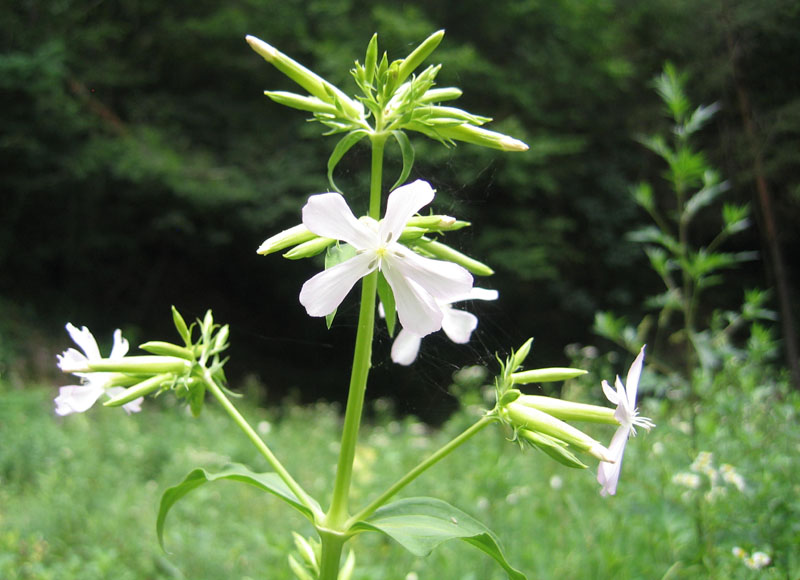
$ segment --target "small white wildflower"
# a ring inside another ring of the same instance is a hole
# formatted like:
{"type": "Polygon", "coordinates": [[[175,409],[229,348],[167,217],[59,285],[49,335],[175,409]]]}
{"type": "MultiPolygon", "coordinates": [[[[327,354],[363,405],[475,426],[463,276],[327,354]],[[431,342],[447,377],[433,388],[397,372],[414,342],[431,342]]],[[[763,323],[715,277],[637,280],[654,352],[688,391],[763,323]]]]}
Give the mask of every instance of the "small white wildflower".
{"type": "Polygon", "coordinates": [[[615,383],[616,391],[604,380],[602,384],[604,393],[610,402],[617,406],[614,416],[619,421],[620,426],[615,433],[608,448],[609,454],[615,461],[611,462],[601,461],[598,467],[597,481],[602,485],[601,495],[615,495],[620,474],[623,456],[626,444],[629,437],[636,434],[635,427],[639,426],[648,430],[656,425],[649,418],[639,417],[636,405],[637,392],[645,355],[645,347],[643,346],[630,368],[624,386],[618,375],[615,383]]]}
{"type": "Polygon", "coordinates": [[[757,551],[752,554],[751,558],[752,562],[755,567],[754,569],[759,569],[763,568],[767,566],[771,563],[771,559],[769,555],[761,551],[757,551]]]}
{"type": "Polygon", "coordinates": [[[674,475],[672,479],[673,483],[692,489],[698,489],[701,484],[701,480],[699,476],[694,473],[681,472],[674,475]]]}

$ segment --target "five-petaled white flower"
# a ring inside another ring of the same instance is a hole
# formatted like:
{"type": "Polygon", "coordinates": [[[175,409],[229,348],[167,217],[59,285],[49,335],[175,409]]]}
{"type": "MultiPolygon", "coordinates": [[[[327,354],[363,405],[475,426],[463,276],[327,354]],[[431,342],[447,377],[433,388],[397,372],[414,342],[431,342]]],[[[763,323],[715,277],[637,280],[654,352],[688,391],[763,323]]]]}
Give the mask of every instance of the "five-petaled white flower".
{"type": "Polygon", "coordinates": [[[471,274],[464,268],[454,263],[427,258],[415,253],[398,241],[408,220],[434,198],[434,191],[428,183],[419,180],[395,190],[389,195],[384,219],[379,222],[369,217],[356,219],[342,196],[336,193],[325,193],[310,197],[302,212],[304,224],[313,234],[346,242],[356,249],[355,256],[314,276],[303,285],[300,294],[300,301],[310,316],[326,316],[334,312],[358,280],[376,270],[381,271],[393,291],[399,319],[403,327],[421,337],[442,328],[443,310],[437,301],[452,301],[470,291],[473,280],[471,274]]]}
{"type": "Polygon", "coordinates": [[[648,430],[656,425],[649,419],[638,415],[636,404],[637,391],[643,365],[645,350],[644,345],[628,371],[625,386],[617,375],[615,384],[616,391],[612,389],[607,381],[602,381],[602,388],[609,401],[617,406],[614,416],[619,421],[620,426],[615,433],[608,448],[614,463],[600,462],[598,469],[597,480],[602,486],[601,495],[615,495],[620,473],[625,446],[630,435],[636,435],[635,427],[639,426],[648,430]]]}
{"type": "MultiPolygon", "coordinates": [[[[468,293],[447,301],[436,300],[443,312],[442,329],[451,340],[458,344],[464,344],[468,342],[478,323],[477,317],[471,313],[453,308],[452,303],[468,300],[496,300],[498,296],[498,291],[474,287],[468,293]]],[[[391,351],[391,358],[395,363],[407,366],[413,363],[418,354],[422,338],[404,327],[398,334],[394,341],[391,351]]]]}
{"type": "MultiPolygon", "coordinates": [[[[82,384],[61,387],[55,401],[57,414],[62,416],[77,412],[83,412],[87,410],[104,394],[112,397],[124,391],[124,387],[109,387],[109,381],[112,375],[108,373],[98,372],[76,372],[75,369],[85,369],[88,361],[98,360],[102,359],[97,343],[91,332],[85,326],[80,329],[68,322],[66,329],[75,343],[82,349],[83,353],[73,348],[69,348],[62,354],[57,356],[59,368],[65,372],[69,372],[82,379],[82,384]]],[[[121,332],[118,328],[114,333],[114,342],[109,358],[114,359],[122,358],[127,354],[129,347],[128,341],[122,337],[121,332]]],[[[143,398],[139,398],[122,406],[128,413],[140,411],[143,398]]]]}

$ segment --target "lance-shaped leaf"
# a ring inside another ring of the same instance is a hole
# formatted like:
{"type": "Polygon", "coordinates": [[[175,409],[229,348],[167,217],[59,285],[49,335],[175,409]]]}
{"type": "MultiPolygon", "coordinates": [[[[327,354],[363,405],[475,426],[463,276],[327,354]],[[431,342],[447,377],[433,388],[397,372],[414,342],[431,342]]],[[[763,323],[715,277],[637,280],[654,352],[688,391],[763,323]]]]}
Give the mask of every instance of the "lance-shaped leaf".
{"type": "MultiPolygon", "coordinates": [[[[181,483],[166,490],[162,496],[157,519],[157,533],[160,545],[164,548],[163,534],[166,517],[173,505],[191,491],[206,483],[219,480],[230,480],[242,482],[256,487],[281,499],[313,522],[314,516],[312,510],[302,504],[296,496],[280,478],[276,473],[256,473],[239,464],[233,464],[215,475],[201,468],[196,469],[189,473],[181,483]]],[[[314,506],[319,509],[318,505],[314,506]]]]}
{"type": "Polygon", "coordinates": [[[391,188],[393,190],[401,185],[405,182],[409,175],[413,166],[415,155],[414,149],[409,139],[403,131],[396,130],[398,131],[392,131],[392,135],[398,143],[401,152],[403,164],[402,170],[400,176],[391,188]]]}
{"type": "Polygon", "coordinates": [[[333,179],[333,173],[335,168],[344,155],[357,143],[367,136],[368,132],[361,130],[348,133],[338,142],[330,156],[327,164],[328,172],[328,179],[331,186],[336,192],[343,193],[336,185],[333,179]]]}
{"type": "Polygon", "coordinates": [[[443,542],[454,539],[461,539],[473,545],[493,558],[506,572],[511,580],[526,580],[526,576],[514,568],[508,563],[494,534],[483,524],[457,508],[439,499],[427,497],[401,499],[382,507],[366,520],[356,523],[350,531],[354,532],[373,531],[381,532],[390,537],[416,556],[426,556],[443,542]]]}

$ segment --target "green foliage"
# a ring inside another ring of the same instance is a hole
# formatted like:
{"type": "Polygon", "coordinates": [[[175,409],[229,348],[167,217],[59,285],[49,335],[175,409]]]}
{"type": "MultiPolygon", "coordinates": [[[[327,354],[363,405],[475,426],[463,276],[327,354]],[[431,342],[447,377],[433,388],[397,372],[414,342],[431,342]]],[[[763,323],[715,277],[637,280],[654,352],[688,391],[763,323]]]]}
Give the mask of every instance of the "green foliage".
{"type": "Polygon", "coordinates": [[[662,134],[643,137],[639,140],[668,165],[664,177],[670,189],[658,195],[662,190],[645,181],[632,189],[632,196],[650,216],[654,224],[639,228],[628,235],[629,240],[642,244],[651,266],[663,283],[663,292],[648,299],[645,305],[656,310],[655,321],[647,316],[635,329],[624,320],[606,312],[596,314],[594,331],[635,353],[642,343],[650,343],[651,360],[673,386],[682,383],[687,396],[707,395],[710,379],[698,383],[697,364],[701,374],[710,374],[719,364],[716,353],[725,346],[731,348],[733,328],[743,322],[755,323],[758,315],[775,318],[764,309],[765,293],[756,291],[747,292],[742,314],[724,313],[713,303],[706,304],[705,297],[707,290],[724,282],[722,271],[756,258],[756,252],[724,252],[717,249],[732,236],[748,226],[747,207],[726,204],[719,211],[716,234],[709,234],[709,220],[699,223],[700,218],[715,209],[715,204],[728,190],[728,185],[709,164],[703,152],[695,149],[696,134],[717,110],[716,106],[700,106],[693,110],[684,88],[687,78],[668,63],[653,83],[672,119],[671,139],[662,134]],[[664,356],[674,352],[676,346],[680,349],[678,357],[664,356]],[[681,318],[674,321],[675,312],[681,318]]]}
{"type": "Polygon", "coordinates": [[[427,556],[442,543],[449,540],[459,538],[473,545],[490,556],[500,564],[512,580],[525,580],[526,576],[508,564],[495,536],[486,526],[462,511],[439,499],[426,497],[418,497],[399,500],[383,506],[365,521],[357,525],[357,529],[378,531],[392,538],[413,554],[417,556],[427,556]]]}
{"type": "MultiPolygon", "coordinates": [[[[730,552],[734,546],[768,552],[774,563],[759,572],[759,578],[785,578],[800,566],[796,547],[800,537],[800,505],[793,475],[800,467],[795,449],[800,402],[787,388],[786,379],[766,364],[776,347],[759,332],[747,353],[727,359],[718,372],[715,398],[704,407],[699,432],[699,450],[713,453],[715,467],[730,463],[745,481],[744,493],[727,483],[728,492],[706,501],[704,494],[711,488],[693,490],[672,479],[695,461],[686,429],[687,417],[670,409],[669,399],[646,401],[642,413],[652,417],[659,427],[629,444],[617,497],[600,498],[591,472],[575,473],[533,452],[510,453],[504,435],[489,430],[435,468],[434,476],[414,483],[408,495],[446,496],[491,528],[501,529],[506,558],[531,578],[567,577],[582,580],[629,578],[671,578],[751,578],[754,573],[730,552]],[[693,516],[696,496],[702,500],[707,523],[705,539],[698,543],[693,516]]],[[[167,530],[169,555],[160,551],[155,533],[158,497],[199,462],[220,473],[229,462],[252,461],[251,447],[214,405],[207,408],[203,421],[194,421],[177,407],[149,405],[148,412],[127,417],[100,410],[58,421],[51,415],[53,389],[4,390],[0,391],[0,500],[4,506],[0,539],[0,577],[13,579],[80,580],[256,577],[266,568],[276,580],[292,578],[285,562],[294,545],[283,526],[262,526],[262,522],[287,522],[306,536],[313,531],[302,516],[252,486],[222,481],[201,486],[176,504],[170,517],[182,523],[167,530]]],[[[411,418],[397,419],[385,411],[366,427],[354,470],[355,497],[366,500],[416,463],[420,451],[433,450],[475,419],[464,410],[440,429],[433,430],[411,418]]],[[[317,494],[327,488],[327,478],[316,466],[334,462],[336,452],[328,444],[338,428],[337,408],[326,405],[296,407],[288,404],[269,412],[244,405],[243,411],[268,441],[286,457],[293,472],[317,494]]],[[[416,557],[375,534],[362,534],[353,540],[359,554],[354,580],[397,580],[397,570],[411,570],[422,577],[431,570],[444,570],[449,577],[499,580],[507,575],[481,552],[446,543],[425,559],[416,557]]],[[[568,383],[580,398],[601,397],[598,381],[607,371],[568,383]]]]}

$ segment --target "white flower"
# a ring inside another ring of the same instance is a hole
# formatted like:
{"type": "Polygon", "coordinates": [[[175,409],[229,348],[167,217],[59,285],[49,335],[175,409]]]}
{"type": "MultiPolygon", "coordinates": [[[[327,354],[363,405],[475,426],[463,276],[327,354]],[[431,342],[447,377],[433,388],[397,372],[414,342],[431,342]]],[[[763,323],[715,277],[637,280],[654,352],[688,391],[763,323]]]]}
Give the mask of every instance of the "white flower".
{"type": "MultiPolygon", "coordinates": [[[[469,312],[452,308],[452,303],[468,300],[496,300],[498,296],[498,291],[473,287],[468,293],[447,301],[436,300],[443,314],[442,323],[442,329],[451,340],[458,344],[464,344],[468,342],[478,323],[477,317],[469,312]]],[[[420,346],[422,337],[403,327],[396,337],[391,350],[391,357],[395,363],[408,366],[413,363],[417,356],[420,346]]]]}
{"type": "MultiPolygon", "coordinates": [[[[91,332],[86,327],[78,328],[69,323],[65,326],[72,339],[82,349],[82,353],[73,348],[68,348],[63,354],[57,356],[59,368],[65,372],[71,372],[82,380],[82,384],[61,387],[55,401],[57,414],[62,416],[77,412],[83,412],[87,410],[104,394],[112,397],[124,391],[124,387],[109,387],[110,373],[96,372],[76,372],[75,369],[85,369],[88,362],[102,359],[97,343],[91,332]]],[[[114,333],[114,342],[109,358],[113,359],[122,358],[127,354],[129,347],[128,341],[122,337],[121,332],[118,328],[114,333]]],[[[143,398],[139,398],[122,406],[128,413],[140,411],[143,398]]]]}
{"type": "Polygon", "coordinates": [[[403,327],[420,336],[424,336],[441,328],[443,315],[437,300],[445,301],[452,300],[469,292],[472,286],[472,277],[467,270],[457,264],[422,257],[398,242],[408,220],[434,198],[434,191],[428,183],[420,180],[393,190],[388,198],[385,216],[380,222],[368,217],[356,219],[342,196],[336,193],[328,193],[312,196],[303,209],[303,223],[313,234],[346,242],[356,249],[355,256],[314,276],[303,285],[300,294],[300,301],[310,316],[326,316],[333,313],[358,280],[377,269],[382,272],[393,292],[400,321],[403,327]]]}
{"type": "Polygon", "coordinates": [[[635,435],[635,426],[639,426],[648,430],[655,425],[650,419],[638,416],[636,405],[637,390],[643,364],[645,347],[643,347],[629,369],[625,386],[617,375],[615,384],[616,391],[611,388],[607,381],[602,382],[603,391],[609,401],[617,406],[614,417],[619,421],[620,426],[615,433],[608,448],[610,454],[614,459],[613,463],[601,461],[598,468],[597,480],[602,486],[601,495],[615,495],[625,447],[630,434],[635,435]]]}

